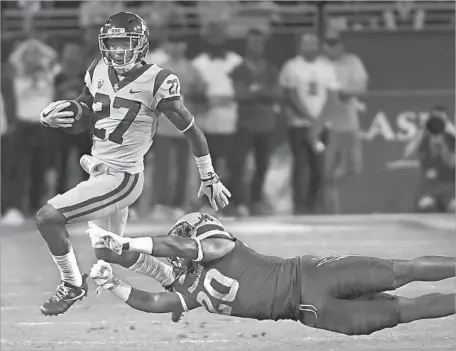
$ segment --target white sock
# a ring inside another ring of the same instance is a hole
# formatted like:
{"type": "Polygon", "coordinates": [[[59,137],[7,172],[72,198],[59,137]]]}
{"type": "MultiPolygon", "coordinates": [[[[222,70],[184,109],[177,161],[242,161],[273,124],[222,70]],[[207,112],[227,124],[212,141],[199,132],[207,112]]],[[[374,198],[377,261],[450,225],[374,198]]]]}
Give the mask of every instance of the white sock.
{"type": "Polygon", "coordinates": [[[73,248],[71,247],[69,252],[62,256],[52,256],[54,261],[58,267],[60,271],[61,275],[61,280],[76,286],[82,286],[82,276],[79,269],[73,248]]]}
{"type": "Polygon", "coordinates": [[[159,282],[165,287],[170,285],[174,282],[175,278],[174,272],[172,267],[160,261],[152,256],[141,253],[136,263],[129,267],[130,270],[149,276],[155,279],[159,282]]]}

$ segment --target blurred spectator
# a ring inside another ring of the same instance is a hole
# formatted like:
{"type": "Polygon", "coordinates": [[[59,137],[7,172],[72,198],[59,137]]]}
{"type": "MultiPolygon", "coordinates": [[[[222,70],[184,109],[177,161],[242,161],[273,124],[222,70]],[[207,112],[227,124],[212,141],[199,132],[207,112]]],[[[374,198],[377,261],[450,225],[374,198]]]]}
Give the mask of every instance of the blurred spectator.
{"type": "Polygon", "coordinates": [[[16,108],[15,114],[7,111],[7,118],[11,120],[9,124],[12,143],[6,146],[12,151],[4,156],[10,159],[6,161],[11,182],[8,187],[7,203],[5,207],[9,209],[2,221],[19,223],[21,216],[26,213],[25,200],[28,205],[28,210],[35,211],[40,207],[45,185],[44,175],[50,160],[49,156],[56,147],[49,143],[48,131],[43,128],[39,122],[39,111],[53,100],[53,82],[56,54],[53,49],[35,39],[28,39],[17,46],[10,56],[9,63],[12,68],[11,91],[7,93],[2,84],[2,92],[5,99],[12,99],[16,108]]]}
{"type": "Polygon", "coordinates": [[[227,46],[226,29],[226,24],[222,22],[213,22],[208,25],[204,37],[207,44],[206,50],[196,57],[193,61],[194,65],[200,73],[207,86],[207,107],[205,113],[202,113],[198,123],[201,128],[205,133],[211,152],[212,160],[217,173],[222,176],[228,172],[220,170],[220,161],[224,162],[226,168],[230,153],[230,149],[233,141],[232,138],[236,130],[237,117],[236,104],[234,100],[234,88],[230,75],[234,68],[240,64],[242,59],[239,55],[228,50],[227,46]]]}
{"type": "Polygon", "coordinates": [[[197,5],[201,23],[204,31],[206,25],[211,25],[211,23],[224,23],[229,26],[230,20],[234,17],[240,8],[240,5],[238,1],[198,1],[197,5]]]}
{"type": "MultiPolygon", "coordinates": [[[[157,203],[152,214],[153,219],[179,218],[184,212],[187,189],[190,177],[189,172],[190,149],[184,136],[167,118],[160,116],[159,128],[155,137],[152,151],[155,155],[155,160],[153,182],[153,193],[157,198],[157,203]]],[[[172,69],[178,75],[181,85],[181,93],[187,107],[191,112],[195,113],[194,103],[205,93],[205,84],[201,77],[199,72],[185,56],[187,45],[183,37],[178,35],[171,35],[164,46],[168,55],[169,59],[161,64],[164,67],[172,69]]]]}
{"type": "Polygon", "coordinates": [[[174,2],[160,2],[148,1],[143,3],[139,11],[140,14],[146,22],[149,29],[150,50],[145,60],[149,63],[153,63],[161,66],[170,59],[169,54],[166,52],[165,47],[171,25],[175,31],[184,29],[185,17],[180,7],[174,2]]]}
{"type": "Polygon", "coordinates": [[[15,143],[20,142],[13,134],[16,122],[16,103],[13,90],[12,69],[8,62],[3,61],[1,67],[1,87],[2,107],[1,111],[2,115],[1,154],[1,211],[3,216],[1,222],[2,224],[19,225],[24,221],[24,217],[22,213],[22,200],[16,196],[16,192],[20,190],[21,185],[14,181],[18,177],[15,159],[15,143]]]}
{"type": "Polygon", "coordinates": [[[339,97],[337,101],[330,101],[324,111],[331,123],[331,128],[325,158],[326,169],[325,174],[327,182],[325,188],[326,206],[328,211],[339,213],[339,208],[336,183],[342,179],[352,179],[353,175],[361,173],[362,167],[362,142],[360,138],[360,130],[359,115],[360,103],[356,97],[366,92],[368,80],[368,75],[360,58],[354,54],[346,52],[343,44],[338,34],[333,32],[326,35],[324,46],[324,51],[335,71],[340,86],[339,97]]]}
{"type": "MultiPolygon", "coordinates": [[[[79,158],[84,154],[90,153],[91,143],[91,139],[88,133],[80,135],[71,135],[60,130],[49,130],[54,133],[55,143],[59,147],[56,151],[55,167],[57,172],[57,182],[56,189],[57,193],[62,194],[83,179],[87,179],[88,175],[79,166],[79,158]],[[78,172],[72,172],[71,177],[67,170],[74,151],[76,152],[77,158],[77,163],[73,163],[71,169],[79,169],[79,176],[77,181],[70,184],[70,179],[78,172]]],[[[71,100],[77,98],[81,92],[84,86],[84,79],[86,67],[83,55],[81,55],[82,49],[81,45],[77,43],[67,43],[63,50],[61,61],[61,71],[54,79],[54,85],[55,93],[54,100],[71,100]]]]}
{"type": "Polygon", "coordinates": [[[418,210],[428,212],[450,212],[454,213],[455,209],[455,135],[448,126],[449,122],[445,107],[439,106],[435,106],[432,110],[424,128],[419,135],[418,154],[421,166],[423,176],[423,180],[418,201],[418,210]]]}
{"type": "Polygon", "coordinates": [[[390,8],[384,11],[384,19],[386,28],[389,30],[408,29],[421,30],[424,28],[425,20],[425,14],[424,10],[420,8],[418,4],[414,1],[410,0],[402,0],[394,2],[390,8]]]}
{"type": "Polygon", "coordinates": [[[232,193],[237,215],[246,215],[250,212],[257,214],[263,213],[262,192],[272,150],[273,134],[275,123],[275,113],[273,107],[279,96],[278,85],[278,70],[264,59],[264,54],[266,39],[265,34],[257,29],[253,29],[248,32],[244,61],[230,74],[234,84],[236,101],[238,102],[238,114],[237,131],[234,138],[233,144],[230,181],[230,189],[232,193]],[[245,184],[245,168],[247,157],[253,147],[256,169],[253,179],[250,185],[245,184]],[[247,186],[250,192],[244,191],[247,186]]]}
{"type": "Polygon", "coordinates": [[[113,14],[124,10],[124,5],[122,1],[101,1],[93,0],[91,1],[84,1],[79,8],[79,21],[80,25],[84,30],[84,51],[83,56],[86,60],[85,65],[87,69],[93,61],[95,59],[100,57],[98,42],[98,35],[101,27],[108,19],[113,14]]]}
{"type": "Polygon", "coordinates": [[[162,67],[164,63],[170,60],[170,55],[165,51],[166,37],[168,34],[163,25],[161,21],[154,12],[148,17],[148,21],[149,31],[154,34],[150,38],[150,50],[148,54],[145,59],[145,61],[151,64],[155,64],[162,67]]]}
{"type": "Polygon", "coordinates": [[[122,1],[106,1],[92,0],[90,1],[84,1],[81,5],[79,9],[79,16],[81,27],[85,28],[89,27],[93,25],[100,25],[104,24],[111,15],[120,12],[124,10],[124,5],[122,1]]]}
{"type": "Polygon", "coordinates": [[[327,133],[323,128],[325,121],[320,119],[322,110],[328,99],[336,99],[334,91],[338,89],[338,83],[334,69],[324,58],[319,55],[319,42],[317,36],[312,33],[307,33],[299,37],[299,55],[285,62],[280,75],[280,84],[284,91],[285,103],[284,107],[289,126],[289,138],[293,159],[293,195],[294,213],[299,214],[309,211],[315,213],[323,178],[323,166],[321,154],[322,144],[326,141],[327,133]],[[306,172],[310,172],[308,186],[306,186],[306,172]]]}

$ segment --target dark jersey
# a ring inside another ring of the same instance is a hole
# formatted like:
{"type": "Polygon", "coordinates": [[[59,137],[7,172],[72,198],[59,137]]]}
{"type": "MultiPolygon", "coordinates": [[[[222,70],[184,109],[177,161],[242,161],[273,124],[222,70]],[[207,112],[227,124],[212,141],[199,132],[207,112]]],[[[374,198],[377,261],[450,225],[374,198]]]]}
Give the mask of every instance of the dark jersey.
{"type": "MultiPolygon", "coordinates": [[[[203,305],[209,312],[259,320],[271,320],[288,319],[297,320],[297,316],[300,302],[300,257],[286,259],[260,254],[253,250],[224,230],[213,229],[201,230],[198,237],[205,238],[223,237],[235,241],[235,246],[232,251],[220,259],[209,263],[199,263],[193,273],[181,276],[174,284],[174,289],[182,295],[186,305],[184,309],[190,310],[203,305]]],[[[211,227],[211,225],[206,225],[200,228],[211,227]]]]}

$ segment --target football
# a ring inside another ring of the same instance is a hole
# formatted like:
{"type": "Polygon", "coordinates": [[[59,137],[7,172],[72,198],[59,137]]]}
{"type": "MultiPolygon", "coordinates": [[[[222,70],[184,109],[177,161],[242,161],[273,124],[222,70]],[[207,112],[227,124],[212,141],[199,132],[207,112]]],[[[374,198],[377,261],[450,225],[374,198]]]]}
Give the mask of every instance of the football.
{"type": "Polygon", "coordinates": [[[83,133],[89,129],[91,125],[92,121],[92,114],[90,110],[86,104],[71,100],[69,100],[70,104],[67,108],[63,109],[62,112],[66,111],[70,111],[74,113],[74,117],[68,117],[70,118],[74,118],[75,120],[71,127],[67,128],[61,128],[66,132],[74,135],[83,133]]]}

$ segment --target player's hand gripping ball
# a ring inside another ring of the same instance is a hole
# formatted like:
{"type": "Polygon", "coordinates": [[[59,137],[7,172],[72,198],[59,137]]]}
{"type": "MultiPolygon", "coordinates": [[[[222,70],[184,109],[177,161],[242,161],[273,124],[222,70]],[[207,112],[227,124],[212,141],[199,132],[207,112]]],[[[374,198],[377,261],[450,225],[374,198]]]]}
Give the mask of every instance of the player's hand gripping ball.
{"type": "Polygon", "coordinates": [[[54,128],[61,128],[70,134],[80,134],[86,131],[90,128],[92,121],[92,115],[90,110],[86,104],[71,100],[69,101],[57,101],[52,103],[41,111],[40,120],[44,126],[54,128]]]}

